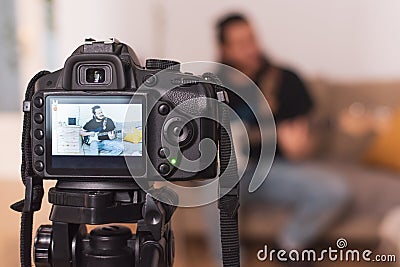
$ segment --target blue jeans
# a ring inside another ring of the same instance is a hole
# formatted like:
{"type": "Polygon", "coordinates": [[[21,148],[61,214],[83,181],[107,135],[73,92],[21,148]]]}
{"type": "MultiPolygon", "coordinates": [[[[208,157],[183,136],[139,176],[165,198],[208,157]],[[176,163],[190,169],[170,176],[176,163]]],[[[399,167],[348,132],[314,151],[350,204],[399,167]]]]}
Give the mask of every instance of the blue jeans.
{"type": "Polygon", "coordinates": [[[112,140],[92,141],[90,144],[89,155],[99,155],[100,151],[103,154],[108,155],[112,155],[116,156],[121,154],[122,153],[124,148],[123,145],[122,141],[117,139],[112,140]]]}
{"type": "MultiPolygon", "coordinates": [[[[342,178],[316,165],[308,164],[297,164],[278,158],[274,162],[266,180],[262,184],[254,193],[248,193],[248,186],[252,175],[245,175],[241,181],[241,209],[246,209],[246,205],[254,204],[267,203],[270,205],[291,207],[293,212],[289,220],[281,232],[277,234],[276,241],[280,247],[287,250],[296,249],[303,249],[311,245],[324,231],[328,229],[343,212],[350,200],[350,193],[342,178]]],[[[212,244],[212,250],[216,252],[216,257],[221,258],[221,254],[219,228],[219,215],[215,203],[205,207],[207,213],[209,233],[209,239],[212,244]]]]}

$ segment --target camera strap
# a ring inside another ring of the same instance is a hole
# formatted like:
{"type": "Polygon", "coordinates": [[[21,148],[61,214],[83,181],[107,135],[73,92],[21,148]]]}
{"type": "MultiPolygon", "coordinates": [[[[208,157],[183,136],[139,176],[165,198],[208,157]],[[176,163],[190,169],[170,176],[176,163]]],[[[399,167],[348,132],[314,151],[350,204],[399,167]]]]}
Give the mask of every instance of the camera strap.
{"type": "Polygon", "coordinates": [[[239,179],[236,156],[233,142],[231,139],[230,117],[226,105],[229,103],[227,94],[222,86],[216,86],[218,100],[222,102],[219,107],[220,113],[224,127],[220,127],[219,151],[220,169],[220,178],[224,175],[225,177],[229,177],[229,179],[219,179],[219,186],[220,192],[225,192],[229,190],[227,194],[223,195],[219,200],[218,207],[220,211],[220,219],[221,239],[223,263],[223,267],[236,267],[240,266],[240,249],[239,236],[238,219],[239,197],[239,179]]]}
{"type": "Polygon", "coordinates": [[[38,79],[50,72],[46,71],[41,71],[34,76],[29,83],[25,95],[25,99],[23,103],[24,116],[23,123],[22,141],[21,145],[22,151],[21,177],[22,181],[25,186],[25,196],[24,200],[19,201],[11,205],[11,209],[22,213],[21,218],[20,241],[20,259],[22,267],[32,267],[31,258],[32,237],[33,217],[34,212],[40,210],[43,196],[44,195],[43,182],[41,178],[35,176],[32,163],[31,138],[30,134],[31,128],[31,116],[30,103],[33,97],[35,84],[38,79]]]}

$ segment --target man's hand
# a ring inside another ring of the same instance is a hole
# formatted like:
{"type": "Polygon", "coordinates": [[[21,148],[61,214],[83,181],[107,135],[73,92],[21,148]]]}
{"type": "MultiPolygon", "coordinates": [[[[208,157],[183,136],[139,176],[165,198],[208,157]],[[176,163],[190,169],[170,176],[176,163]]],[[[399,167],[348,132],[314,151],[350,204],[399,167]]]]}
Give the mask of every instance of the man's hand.
{"type": "Polygon", "coordinates": [[[283,155],[292,160],[300,160],[305,158],[311,155],[314,150],[315,146],[315,138],[311,135],[309,121],[307,117],[300,117],[298,118],[292,119],[284,121],[278,124],[277,129],[277,136],[278,144],[281,149],[283,155]]]}
{"type": "Polygon", "coordinates": [[[114,131],[110,131],[109,133],[108,131],[108,136],[110,140],[112,140],[116,138],[115,132],[114,131]]]}

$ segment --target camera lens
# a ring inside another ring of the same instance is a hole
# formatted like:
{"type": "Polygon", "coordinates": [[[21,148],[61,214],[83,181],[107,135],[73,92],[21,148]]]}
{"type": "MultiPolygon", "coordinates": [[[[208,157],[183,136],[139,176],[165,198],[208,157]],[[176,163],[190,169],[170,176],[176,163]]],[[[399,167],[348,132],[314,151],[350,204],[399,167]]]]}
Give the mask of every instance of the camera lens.
{"type": "Polygon", "coordinates": [[[90,68],[86,69],[86,82],[89,83],[101,84],[105,82],[105,73],[106,73],[105,69],[101,68],[90,68]]]}

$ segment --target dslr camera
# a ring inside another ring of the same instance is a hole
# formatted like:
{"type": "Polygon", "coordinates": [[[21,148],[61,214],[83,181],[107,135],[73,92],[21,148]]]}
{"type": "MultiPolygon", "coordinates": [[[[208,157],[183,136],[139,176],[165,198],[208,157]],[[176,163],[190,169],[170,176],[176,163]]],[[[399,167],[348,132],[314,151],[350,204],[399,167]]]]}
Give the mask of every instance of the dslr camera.
{"type": "Polygon", "coordinates": [[[32,157],[35,174],[44,179],[57,179],[64,187],[82,189],[97,189],[95,184],[100,184],[103,190],[108,183],[110,189],[124,181],[132,182],[132,178],[139,179],[156,180],[160,177],[172,181],[215,178],[217,173],[217,157],[210,163],[202,165],[199,144],[204,139],[213,140],[217,146],[217,123],[209,118],[217,118],[217,105],[207,99],[216,98],[215,88],[209,83],[201,83],[204,78],[180,72],[180,63],[171,60],[147,59],[145,68],[141,67],[136,55],[131,48],[124,44],[113,41],[107,42],[97,42],[90,40],[76,50],[66,61],[63,69],[41,77],[36,83],[31,107],[32,125],[32,157]],[[194,172],[180,169],[179,164],[182,157],[199,164],[194,172]],[[181,154],[171,155],[171,147],[179,146],[181,154]],[[197,105],[181,104],[195,98],[197,105]],[[175,110],[173,116],[168,116],[171,110],[175,110]],[[155,75],[162,70],[163,74],[155,75]],[[194,115],[198,118],[191,120],[194,115]]]}
{"type": "MultiPolygon", "coordinates": [[[[78,47],[66,61],[63,68],[54,72],[41,72],[33,78],[28,88],[24,105],[24,117],[22,177],[26,188],[25,199],[13,205],[13,209],[22,212],[21,237],[21,261],[23,267],[31,266],[31,239],[33,212],[39,210],[44,192],[42,182],[46,179],[57,180],[56,186],[48,191],[48,199],[52,206],[50,217],[52,224],[39,227],[34,240],[34,262],[37,267],[129,267],[138,266],[167,267],[172,266],[174,257],[174,241],[170,220],[178,197],[176,193],[164,187],[153,190],[154,194],[145,193],[136,181],[152,182],[160,180],[175,181],[215,178],[217,174],[217,150],[213,151],[214,158],[201,156],[201,143],[207,139],[218,149],[221,128],[217,119],[221,114],[218,104],[211,100],[226,101],[226,93],[218,90],[219,86],[208,82],[217,78],[210,73],[199,76],[182,72],[178,62],[170,60],[148,59],[145,68],[141,66],[135,53],[130,47],[113,39],[106,41],[87,39],[84,45],[78,47]],[[103,225],[113,223],[138,223],[135,235],[125,226],[110,225],[100,226],[88,233],[86,225],[103,225]],[[183,161],[191,162],[193,168],[180,168],[183,161]],[[171,201],[167,203],[157,200],[156,195],[162,195],[171,201]]],[[[235,255],[239,252],[226,248],[235,255]]],[[[231,217],[224,213],[228,222],[231,217]]],[[[229,207],[236,205],[226,202],[229,207]]]]}

